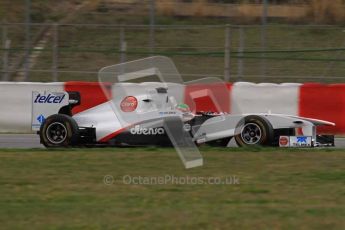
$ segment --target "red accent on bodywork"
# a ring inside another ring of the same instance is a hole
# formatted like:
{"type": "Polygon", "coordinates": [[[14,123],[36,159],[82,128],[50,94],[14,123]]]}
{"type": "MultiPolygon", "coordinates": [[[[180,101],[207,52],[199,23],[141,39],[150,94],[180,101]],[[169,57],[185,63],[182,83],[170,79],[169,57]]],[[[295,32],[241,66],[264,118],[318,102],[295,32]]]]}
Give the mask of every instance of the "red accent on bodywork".
{"type": "Polygon", "coordinates": [[[300,128],[297,128],[295,129],[297,137],[298,136],[303,136],[304,134],[303,135],[303,130],[300,126],[300,128]]]}
{"type": "Polygon", "coordinates": [[[313,83],[309,83],[301,86],[300,91],[299,111],[299,115],[303,117],[307,117],[329,121],[334,122],[337,126],[319,126],[317,129],[319,133],[330,134],[345,134],[345,84],[338,84],[328,85],[313,83]]]}
{"type": "Polygon", "coordinates": [[[99,140],[100,143],[105,143],[109,141],[110,140],[123,132],[129,128],[131,126],[123,128],[122,128],[118,130],[117,131],[110,134],[106,136],[99,140]]]}
{"type": "Polygon", "coordinates": [[[123,132],[134,126],[138,124],[140,124],[140,122],[138,122],[133,124],[132,124],[122,128],[106,136],[99,140],[99,142],[103,143],[107,142],[123,132]]]}
{"type": "Polygon", "coordinates": [[[65,90],[65,91],[70,92],[72,91],[79,92],[81,99],[80,105],[74,106],[72,110],[73,115],[91,108],[103,103],[107,102],[111,96],[111,84],[109,83],[87,82],[66,82],[64,86],[65,90]],[[102,84],[107,92],[105,93],[102,88],[102,84]]]}
{"type": "Polygon", "coordinates": [[[230,108],[231,108],[230,104],[231,98],[230,100],[232,85],[231,83],[212,83],[210,84],[204,84],[186,85],[185,90],[185,100],[184,98],[185,103],[189,105],[190,109],[194,112],[202,112],[200,111],[209,112],[222,112],[231,113],[230,108]]]}
{"type": "Polygon", "coordinates": [[[126,97],[121,101],[120,106],[121,110],[124,112],[131,112],[135,111],[138,105],[138,101],[137,101],[136,97],[132,96],[128,96],[126,97]]]}

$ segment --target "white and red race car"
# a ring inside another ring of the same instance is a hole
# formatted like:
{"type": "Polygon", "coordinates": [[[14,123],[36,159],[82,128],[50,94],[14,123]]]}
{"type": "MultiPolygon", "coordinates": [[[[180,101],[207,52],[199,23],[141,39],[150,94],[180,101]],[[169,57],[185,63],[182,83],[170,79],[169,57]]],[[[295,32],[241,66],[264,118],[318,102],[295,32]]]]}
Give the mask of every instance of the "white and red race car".
{"type": "MultiPolygon", "coordinates": [[[[59,92],[33,92],[32,103],[32,129],[39,132],[41,143],[47,147],[60,147],[93,145],[132,146],[155,145],[161,146],[186,144],[187,141],[197,144],[207,143],[220,146],[228,146],[234,141],[240,146],[254,146],[258,145],[267,146],[296,147],[334,146],[334,136],[317,135],[316,126],[326,125],[331,126],[336,124],[326,121],[294,116],[286,114],[257,113],[247,114],[233,114],[195,111],[193,103],[188,105],[181,101],[181,90],[185,85],[171,60],[165,57],[152,57],[127,63],[105,67],[99,73],[99,81],[108,100],[89,109],[76,113],[72,113],[73,108],[77,107],[83,100],[78,90],[59,92]],[[145,79],[153,76],[158,77],[160,82],[150,82],[138,83],[138,79],[145,79]]],[[[208,95],[215,105],[221,104],[219,97],[215,97],[207,90],[199,89],[191,93],[190,97],[194,99],[208,95]]],[[[224,84],[219,80],[204,79],[200,82],[210,84],[224,84]]],[[[196,84],[199,82],[192,82],[187,84],[196,84]]]]}

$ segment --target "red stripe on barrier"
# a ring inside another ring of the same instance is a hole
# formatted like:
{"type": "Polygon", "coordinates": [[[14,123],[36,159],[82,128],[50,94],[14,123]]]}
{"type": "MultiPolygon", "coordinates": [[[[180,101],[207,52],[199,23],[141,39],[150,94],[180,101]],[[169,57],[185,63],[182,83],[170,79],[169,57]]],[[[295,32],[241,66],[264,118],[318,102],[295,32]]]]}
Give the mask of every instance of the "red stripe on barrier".
{"type": "Polygon", "coordinates": [[[111,96],[111,84],[104,83],[107,90],[107,96],[104,92],[102,88],[101,83],[95,82],[66,82],[64,86],[66,92],[67,91],[68,92],[75,91],[80,93],[81,100],[80,105],[73,107],[72,111],[73,115],[77,113],[81,112],[98,105],[106,102],[111,96]]]}
{"type": "Polygon", "coordinates": [[[327,126],[322,126],[318,127],[318,132],[326,134],[345,134],[345,84],[340,84],[328,85],[309,83],[301,86],[300,91],[299,111],[299,115],[303,117],[307,117],[329,121],[334,123],[337,125],[335,127],[327,126]]]}
{"type": "Polygon", "coordinates": [[[204,84],[186,85],[185,92],[184,102],[189,105],[193,112],[198,112],[202,111],[207,112],[225,112],[230,113],[230,99],[232,84],[228,83],[212,83],[210,84],[204,84]]]}

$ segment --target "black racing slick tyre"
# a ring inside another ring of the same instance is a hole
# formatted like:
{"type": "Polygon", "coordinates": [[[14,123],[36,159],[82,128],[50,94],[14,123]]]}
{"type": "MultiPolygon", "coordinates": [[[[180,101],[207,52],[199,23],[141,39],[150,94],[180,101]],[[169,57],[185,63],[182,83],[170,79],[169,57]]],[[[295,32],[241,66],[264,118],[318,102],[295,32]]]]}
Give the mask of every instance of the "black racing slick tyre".
{"type": "Polygon", "coordinates": [[[45,120],[41,126],[40,131],[40,138],[41,142],[44,146],[49,148],[60,147],[69,147],[77,144],[79,137],[78,131],[79,129],[77,124],[75,120],[71,117],[67,115],[61,114],[56,114],[50,116],[45,120]]]}
{"type": "Polygon", "coordinates": [[[271,146],[274,138],[274,131],[269,121],[263,117],[254,115],[251,115],[244,118],[244,124],[239,127],[238,132],[239,133],[235,136],[235,140],[238,145],[242,147],[261,146],[271,146]]]}

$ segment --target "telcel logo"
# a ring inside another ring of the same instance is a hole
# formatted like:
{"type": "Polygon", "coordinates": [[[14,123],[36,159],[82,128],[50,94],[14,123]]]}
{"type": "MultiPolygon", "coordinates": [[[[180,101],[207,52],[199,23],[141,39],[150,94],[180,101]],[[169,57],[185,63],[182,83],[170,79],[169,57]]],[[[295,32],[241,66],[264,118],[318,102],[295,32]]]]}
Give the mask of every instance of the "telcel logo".
{"type": "Polygon", "coordinates": [[[34,103],[54,103],[58,104],[62,102],[65,96],[65,94],[57,96],[55,95],[49,94],[45,96],[40,94],[39,93],[34,101],[34,103]]]}

